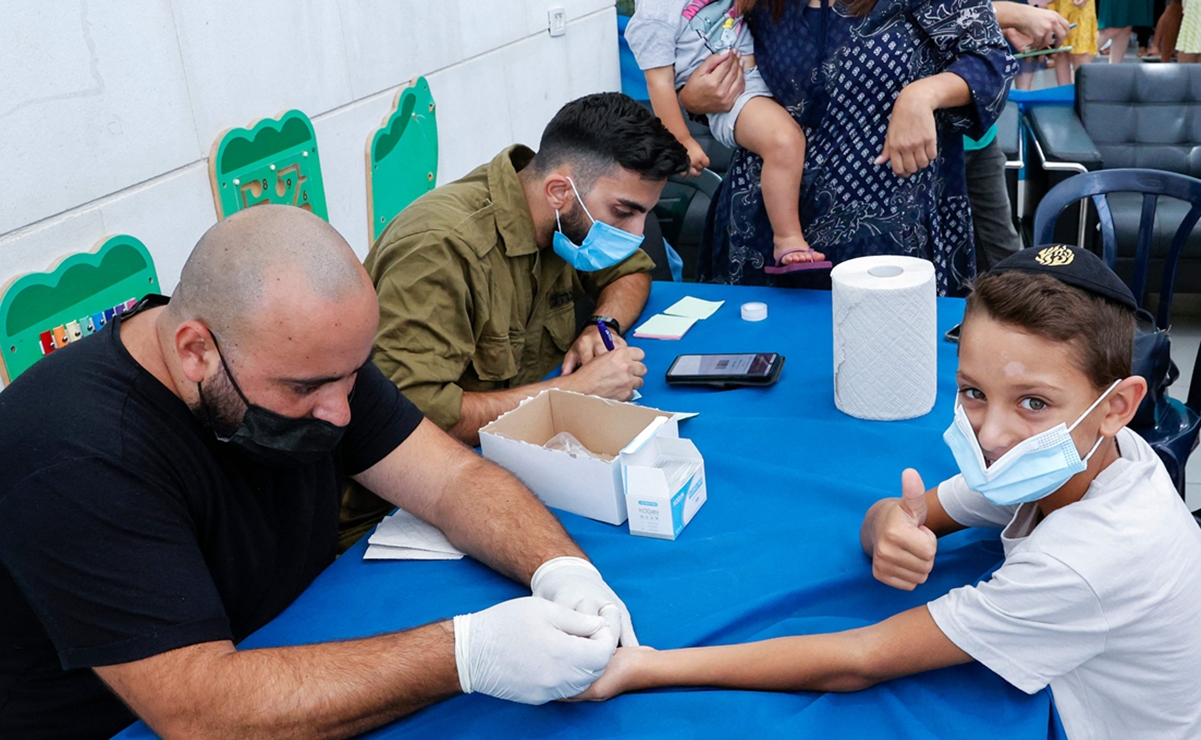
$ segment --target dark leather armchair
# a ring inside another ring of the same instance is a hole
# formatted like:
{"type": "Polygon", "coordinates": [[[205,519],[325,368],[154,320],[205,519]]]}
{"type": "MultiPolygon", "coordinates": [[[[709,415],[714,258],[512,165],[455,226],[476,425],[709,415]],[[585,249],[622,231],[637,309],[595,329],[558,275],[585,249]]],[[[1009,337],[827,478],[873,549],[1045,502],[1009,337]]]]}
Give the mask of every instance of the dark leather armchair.
{"type": "MultiPolygon", "coordinates": [[[[1075,104],[1073,108],[1045,106],[1026,111],[1040,172],[1027,175],[1035,192],[1042,192],[1075,173],[1105,169],[1133,167],[1157,169],[1201,178],[1201,65],[1175,64],[1094,64],[1081,67],[1077,73],[1075,104]]],[[[1118,244],[1117,272],[1129,280],[1137,242],[1142,203],[1140,195],[1125,193],[1110,196],[1118,244]]],[[[1154,286],[1161,280],[1163,259],[1176,229],[1190,207],[1181,201],[1163,199],[1156,217],[1149,279],[1154,286]]],[[[1081,209],[1086,218],[1065,214],[1056,228],[1055,240],[1099,249],[1096,220],[1085,200],[1081,209]]],[[[1188,237],[1177,273],[1177,290],[1201,293],[1201,230],[1196,230],[1188,237]]]]}

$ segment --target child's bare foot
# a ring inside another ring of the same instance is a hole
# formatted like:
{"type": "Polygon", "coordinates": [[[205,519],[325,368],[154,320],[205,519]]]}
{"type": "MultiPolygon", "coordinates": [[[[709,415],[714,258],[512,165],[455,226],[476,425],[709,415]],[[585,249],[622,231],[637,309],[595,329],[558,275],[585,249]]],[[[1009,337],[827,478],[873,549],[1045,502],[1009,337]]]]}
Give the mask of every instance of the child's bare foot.
{"type": "Polygon", "coordinates": [[[780,237],[775,239],[773,257],[777,265],[786,266],[803,262],[819,262],[825,260],[825,255],[812,249],[803,236],[798,235],[791,237],[780,237]]]}

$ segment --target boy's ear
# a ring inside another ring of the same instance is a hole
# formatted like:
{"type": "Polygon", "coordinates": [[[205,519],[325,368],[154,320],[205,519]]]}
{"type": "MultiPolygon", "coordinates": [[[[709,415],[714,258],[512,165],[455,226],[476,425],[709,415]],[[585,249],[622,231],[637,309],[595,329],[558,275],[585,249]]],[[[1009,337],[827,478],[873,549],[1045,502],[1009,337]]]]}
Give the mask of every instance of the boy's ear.
{"type": "Polygon", "coordinates": [[[1108,436],[1116,435],[1118,431],[1132,420],[1140,404],[1147,392],[1147,382],[1142,376],[1131,375],[1119,383],[1108,396],[1108,411],[1102,422],[1100,430],[1101,434],[1108,436]]]}

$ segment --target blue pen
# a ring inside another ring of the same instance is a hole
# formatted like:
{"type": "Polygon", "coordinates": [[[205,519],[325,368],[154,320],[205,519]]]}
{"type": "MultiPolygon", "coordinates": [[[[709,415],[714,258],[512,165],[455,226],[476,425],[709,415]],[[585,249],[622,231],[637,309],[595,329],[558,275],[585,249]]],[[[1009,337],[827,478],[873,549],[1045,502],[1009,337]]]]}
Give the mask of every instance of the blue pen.
{"type": "Polygon", "coordinates": [[[605,346],[608,351],[613,351],[615,347],[609,328],[603,321],[597,320],[596,325],[605,346]]]}

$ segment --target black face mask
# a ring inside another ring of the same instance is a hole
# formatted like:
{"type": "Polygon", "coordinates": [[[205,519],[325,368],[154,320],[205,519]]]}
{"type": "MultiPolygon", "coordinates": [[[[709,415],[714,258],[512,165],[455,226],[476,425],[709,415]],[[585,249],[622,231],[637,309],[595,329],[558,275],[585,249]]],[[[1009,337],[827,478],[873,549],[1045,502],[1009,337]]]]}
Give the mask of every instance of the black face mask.
{"type": "Polygon", "coordinates": [[[251,403],[239,387],[222,354],[214,335],[214,345],[218,351],[224,371],[233,388],[246,407],[242,421],[231,430],[224,424],[206,401],[202,385],[198,383],[201,407],[200,419],[221,441],[234,445],[255,459],[267,464],[279,466],[297,463],[312,463],[330,454],[338,445],[346,428],[315,418],[295,418],[282,415],[251,403]]]}

